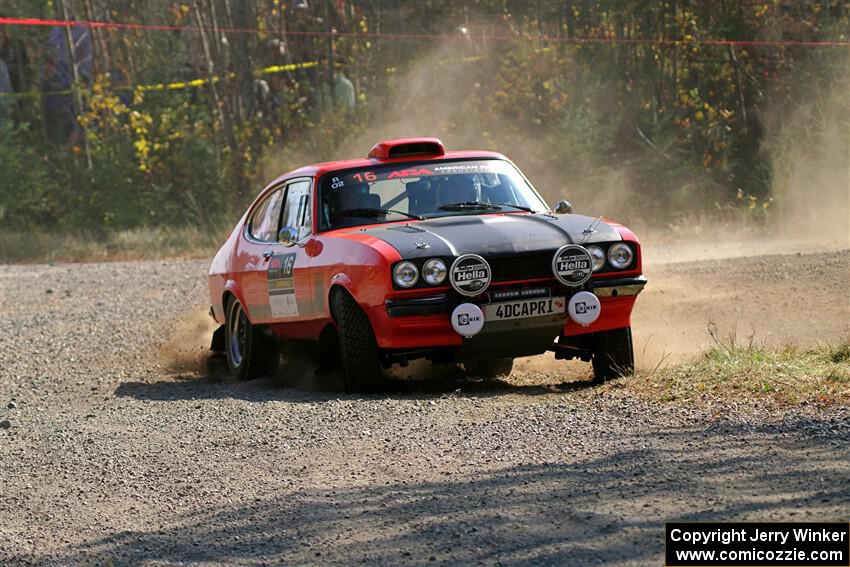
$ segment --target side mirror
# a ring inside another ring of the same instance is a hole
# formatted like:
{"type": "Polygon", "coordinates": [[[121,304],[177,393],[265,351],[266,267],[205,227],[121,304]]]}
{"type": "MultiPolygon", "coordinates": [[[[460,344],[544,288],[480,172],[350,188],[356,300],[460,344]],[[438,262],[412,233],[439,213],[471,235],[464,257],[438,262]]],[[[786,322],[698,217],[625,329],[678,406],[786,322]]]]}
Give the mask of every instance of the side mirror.
{"type": "Polygon", "coordinates": [[[286,246],[292,246],[296,244],[298,239],[299,232],[297,228],[291,227],[284,227],[280,229],[278,236],[278,241],[282,244],[286,246]]]}
{"type": "Polygon", "coordinates": [[[568,214],[572,213],[572,206],[570,202],[565,200],[560,200],[556,205],[552,211],[558,214],[568,214]]]}

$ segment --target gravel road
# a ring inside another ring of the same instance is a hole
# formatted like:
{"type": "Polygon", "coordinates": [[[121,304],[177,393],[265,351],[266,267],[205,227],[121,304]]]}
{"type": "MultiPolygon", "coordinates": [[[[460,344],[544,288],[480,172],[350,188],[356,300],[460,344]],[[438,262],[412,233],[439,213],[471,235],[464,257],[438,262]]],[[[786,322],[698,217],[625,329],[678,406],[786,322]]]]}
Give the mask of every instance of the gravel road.
{"type": "MultiPolygon", "coordinates": [[[[209,324],[205,321],[205,261],[165,261],[128,263],[0,266],[0,564],[112,564],[116,565],[227,564],[439,564],[468,565],[661,564],[665,520],[850,520],[850,408],[806,406],[783,410],[744,400],[706,410],[639,401],[608,388],[590,388],[585,365],[555,364],[545,357],[523,362],[511,380],[493,385],[440,378],[427,383],[402,382],[378,396],[344,396],[332,377],[314,381],[303,366],[289,371],[300,378],[297,389],[270,379],[230,385],[200,371],[209,324]]],[[[635,315],[637,350],[643,364],[652,364],[664,351],[686,356],[707,341],[707,321],[774,340],[807,343],[848,337],[848,250],[818,254],[792,254],[647,265],[650,284],[635,315]]]]}

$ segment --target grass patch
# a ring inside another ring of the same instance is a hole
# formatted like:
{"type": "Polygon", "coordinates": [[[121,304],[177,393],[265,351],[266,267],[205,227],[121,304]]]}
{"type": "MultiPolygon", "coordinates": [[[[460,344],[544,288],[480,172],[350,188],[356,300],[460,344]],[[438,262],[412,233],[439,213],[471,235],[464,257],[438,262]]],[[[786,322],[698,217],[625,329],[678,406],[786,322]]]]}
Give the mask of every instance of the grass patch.
{"type": "Polygon", "coordinates": [[[845,343],[835,348],[831,354],[831,360],[835,363],[850,362],[850,342],[845,343]]]}
{"type": "Polygon", "coordinates": [[[137,260],[169,258],[211,258],[213,254],[224,241],[230,228],[215,230],[206,230],[195,227],[167,228],[142,228],[113,232],[104,237],[85,232],[57,234],[51,233],[0,231],[0,263],[38,263],[64,261],[70,262],[75,261],[137,260]]]}
{"type": "Polygon", "coordinates": [[[744,402],[754,400],[768,400],[784,405],[794,405],[812,403],[825,405],[850,403],[850,341],[807,349],[789,346],[781,347],[770,347],[750,341],[742,345],[736,339],[719,340],[714,332],[715,345],[693,362],[650,372],[640,372],[624,381],[624,386],[641,396],[657,400],[696,403],[723,401],[744,402]]]}

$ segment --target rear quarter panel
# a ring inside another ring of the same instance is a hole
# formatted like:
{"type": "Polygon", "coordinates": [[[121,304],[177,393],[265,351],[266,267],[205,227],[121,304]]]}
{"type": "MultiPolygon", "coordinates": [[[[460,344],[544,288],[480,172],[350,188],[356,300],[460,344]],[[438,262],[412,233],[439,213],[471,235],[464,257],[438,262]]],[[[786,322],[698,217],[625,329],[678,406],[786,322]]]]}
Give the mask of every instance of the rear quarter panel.
{"type": "Polygon", "coordinates": [[[247,213],[238,222],[224,243],[216,253],[211,263],[208,273],[208,284],[213,317],[218,323],[224,324],[224,313],[223,298],[226,290],[231,290],[240,300],[244,300],[235,285],[233,277],[233,257],[237,241],[243,228],[247,213]]]}

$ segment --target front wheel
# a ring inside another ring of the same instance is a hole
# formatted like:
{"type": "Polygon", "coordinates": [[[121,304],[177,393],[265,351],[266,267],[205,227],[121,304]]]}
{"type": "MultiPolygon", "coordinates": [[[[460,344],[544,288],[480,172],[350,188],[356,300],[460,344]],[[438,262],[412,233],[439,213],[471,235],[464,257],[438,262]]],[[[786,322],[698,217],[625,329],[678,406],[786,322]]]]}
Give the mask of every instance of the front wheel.
{"type": "Polygon", "coordinates": [[[229,373],[232,378],[239,381],[275,375],[278,368],[280,353],[277,341],[264,333],[262,328],[251,324],[241,303],[235,298],[231,298],[227,305],[225,329],[225,352],[229,373]]]}
{"type": "Polygon", "coordinates": [[[379,352],[374,332],[366,314],[349,294],[343,291],[337,291],[333,298],[333,311],[337,324],[337,332],[339,340],[339,355],[344,377],[344,385],[346,393],[366,393],[373,392],[377,389],[381,375],[381,368],[379,352]]]}
{"type": "Polygon", "coordinates": [[[634,369],[634,358],[631,331],[630,327],[594,333],[592,338],[593,350],[592,362],[594,373],[594,383],[600,383],[633,373],[634,369]]]}
{"type": "Polygon", "coordinates": [[[513,368],[514,359],[510,358],[504,359],[482,360],[464,362],[464,368],[469,376],[487,379],[495,379],[509,376],[513,368]]]}

